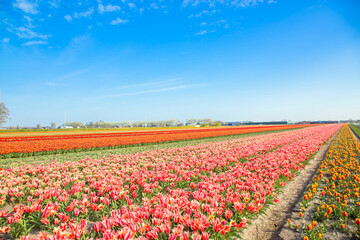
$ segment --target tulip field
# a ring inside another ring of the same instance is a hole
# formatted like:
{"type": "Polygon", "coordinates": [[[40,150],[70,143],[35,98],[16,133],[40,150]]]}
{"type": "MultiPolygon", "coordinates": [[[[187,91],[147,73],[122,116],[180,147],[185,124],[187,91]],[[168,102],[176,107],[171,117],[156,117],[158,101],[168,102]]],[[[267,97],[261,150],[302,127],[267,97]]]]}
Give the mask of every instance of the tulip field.
{"type": "Polygon", "coordinates": [[[0,137],[0,158],[20,157],[59,153],[74,152],[131,146],[138,145],[151,144],[163,142],[181,141],[193,139],[214,137],[230,135],[235,135],[248,133],[263,132],[307,127],[310,125],[281,125],[277,126],[236,127],[226,128],[215,128],[197,129],[175,130],[147,131],[115,132],[74,134],[60,134],[41,136],[12,136],[0,137]]]}
{"type": "MultiPolygon", "coordinates": [[[[138,153],[111,156],[94,159],[88,158],[73,162],[54,162],[47,164],[18,166],[0,170],[0,238],[21,239],[161,239],[181,240],[234,239],[241,237],[241,232],[249,223],[273,204],[277,204],[281,188],[301,172],[316,153],[337,132],[342,129],[315,178],[316,180],[327,179],[324,191],[324,208],[320,206],[317,221],[324,218],[323,209],[333,209],[334,215],[336,211],[346,212],[347,216],[338,217],[345,224],[354,223],[356,227],[360,204],[355,202],[359,194],[359,147],[349,135],[349,128],[340,124],[332,124],[246,137],[218,142],[210,142],[197,145],[166,149],[159,149],[138,153]]],[[[19,147],[25,142],[47,142],[43,139],[26,141],[12,139],[11,141],[1,141],[1,147],[11,143],[19,147]]],[[[191,132],[196,136],[208,136],[208,132],[191,132]]],[[[170,140],[182,138],[173,133],[170,140]]],[[[63,141],[64,139],[49,139],[49,142],[63,141]]],[[[73,142],[89,139],[80,137],[73,142]]],[[[220,130],[210,134],[223,134],[220,130]]]]}

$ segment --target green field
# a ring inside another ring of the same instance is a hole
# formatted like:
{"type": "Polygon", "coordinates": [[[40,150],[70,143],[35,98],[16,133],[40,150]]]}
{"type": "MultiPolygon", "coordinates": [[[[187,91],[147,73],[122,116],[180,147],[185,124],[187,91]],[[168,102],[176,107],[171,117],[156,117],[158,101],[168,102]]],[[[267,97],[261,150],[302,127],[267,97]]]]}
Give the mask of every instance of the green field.
{"type": "Polygon", "coordinates": [[[350,127],[353,132],[360,138],[360,126],[352,124],[349,124],[350,127]]]}

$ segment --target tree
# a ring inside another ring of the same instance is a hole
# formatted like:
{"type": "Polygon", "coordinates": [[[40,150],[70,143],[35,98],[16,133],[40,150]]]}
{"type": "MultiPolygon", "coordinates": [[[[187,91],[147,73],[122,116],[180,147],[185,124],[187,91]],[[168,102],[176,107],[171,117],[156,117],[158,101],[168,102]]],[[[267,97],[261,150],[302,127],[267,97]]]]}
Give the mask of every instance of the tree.
{"type": "Polygon", "coordinates": [[[135,121],[137,122],[133,122],[132,125],[134,127],[144,127],[144,126],[146,122],[140,121],[135,121]]]}
{"type": "Polygon", "coordinates": [[[223,122],[221,121],[215,121],[211,123],[211,126],[222,126],[223,122]]]}
{"type": "Polygon", "coordinates": [[[7,121],[8,118],[9,120],[9,111],[7,107],[6,107],[4,103],[0,103],[0,125],[1,125],[7,121]]]}
{"type": "Polygon", "coordinates": [[[209,118],[204,118],[206,119],[202,119],[203,123],[210,125],[212,122],[213,121],[209,118]]]}
{"type": "Polygon", "coordinates": [[[86,124],[85,126],[90,128],[94,128],[95,127],[95,123],[92,121],[91,121],[87,123],[86,124]]]}
{"type": "Polygon", "coordinates": [[[166,125],[166,120],[162,120],[158,121],[160,122],[160,127],[165,127],[166,125]]]}
{"type": "Polygon", "coordinates": [[[166,126],[169,126],[167,127],[172,126],[173,126],[176,120],[172,119],[171,120],[167,120],[166,122],[166,126]]]}
{"type": "Polygon", "coordinates": [[[148,124],[149,127],[156,127],[156,122],[154,121],[150,121],[148,124]]]}
{"type": "Polygon", "coordinates": [[[38,129],[42,128],[41,127],[41,124],[37,124],[36,127],[38,129]]]}
{"type": "Polygon", "coordinates": [[[186,125],[195,125],[197,121],[197,119],[187,119],[186,125]]]}
{"type": "Polygon", "coordinates": [[[51,128],[56,128],[56,123],[54,122],[51,123],[51,128]]]}
{"type": "Polygon", "coordinates": [[[72,126],[70,127],[78,128],[83,127],[83,123],[81,122],[68,122],[63,125],[65,126],[72,126]]]}
{"type": "Polygon", "coordinates": [[[120,122],[119,125],[123,127],[130,127],[131,126],[131,122],[127,121],[123,121],[125,122],[120,122]]]}
{"type": "Polygon", "coordinates": [[[175,124],[175,126],[183,126],[183,124],[181,120],[177,120],[175,124]]]}

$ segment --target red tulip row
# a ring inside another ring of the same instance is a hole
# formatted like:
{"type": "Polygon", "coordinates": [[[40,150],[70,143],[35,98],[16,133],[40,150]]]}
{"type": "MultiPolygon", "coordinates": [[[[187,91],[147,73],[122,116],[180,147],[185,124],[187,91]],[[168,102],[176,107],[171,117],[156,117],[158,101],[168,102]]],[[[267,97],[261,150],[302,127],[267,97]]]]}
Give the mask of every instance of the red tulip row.
{"type": "Polygon", "coordinates": [[[32,136],[26,136],[4,137],[0,137],[0,142],[5,142],[28,141],[48,140],[63,139],[67,139],[90,138],[118,137],[127,136],[134,136],[151,135],[174,134],[189,133],[212,132],[223,132],[240,130],[243,131],[250,130],[258,129],[256,130],[273,128],[278,129],[288,129],[304,127],[313,126],[317,125],[280,125],[278,126],[264,126],[242,127],[220,128],[193,129],[178,130],[176,129],[172,130],[152,131],[145,131],[123,132],[96,133],[77,134],[61,135],[32,136]]]}
{"type": "Polygon", "coordinates": [[[87,149],[104,148],[129,145],[173,141],[186,140],[200,138],[213,137],[248,133],[269,131],[289,129],[309,126],[307,125],[285,125],[281,126],[268,126],[252,127],[220,128],[206,129],[184,130],[160,131],[135,132],[129,133],[90,134],[74,135],[61,135],[47,136],[8,138],[1,138],[4,140],[0,144],[0,156],[7,157],[10,153],[12,157],[16,157],[35,153],[60,151],[64,152],[79,149],[87,149]]]}

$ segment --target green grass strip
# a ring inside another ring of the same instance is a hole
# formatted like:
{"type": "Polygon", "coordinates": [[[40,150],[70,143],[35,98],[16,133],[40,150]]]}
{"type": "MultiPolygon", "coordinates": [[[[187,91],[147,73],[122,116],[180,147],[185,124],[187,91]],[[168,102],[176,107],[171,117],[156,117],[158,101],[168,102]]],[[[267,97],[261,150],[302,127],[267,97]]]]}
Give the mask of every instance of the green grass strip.
{"type": "Polygon", "coordinates": [[[352,124],[349,124],[349,126],[354,133],[360,138],[360,126],[352,124]]]}

